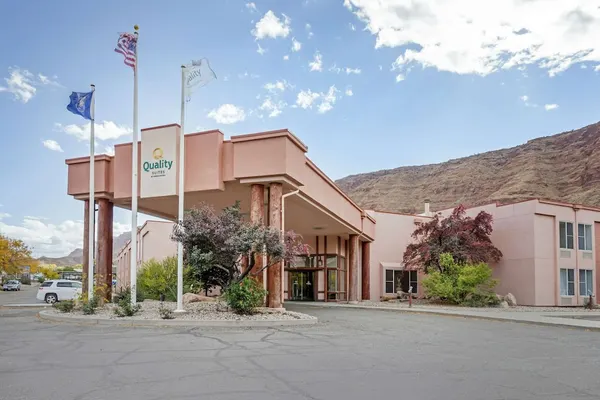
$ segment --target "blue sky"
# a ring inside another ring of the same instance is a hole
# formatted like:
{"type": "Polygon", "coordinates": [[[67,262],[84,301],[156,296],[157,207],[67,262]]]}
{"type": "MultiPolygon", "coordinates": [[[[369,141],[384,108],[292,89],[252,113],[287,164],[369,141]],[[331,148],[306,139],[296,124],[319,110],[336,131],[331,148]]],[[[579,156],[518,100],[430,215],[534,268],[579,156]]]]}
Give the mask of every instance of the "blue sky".
{"type": "MultiPolygon", "coordinates": [[[[62,255],[81,245],[83,204],[66,196],[66,158],[87,155],[89,143],[84,120],[65,111],[70,91],[86,91],[91,83],[96,83],[96,114],[99,152],[111,151],[113,144],[131,140],[132,112],[132,70],[123,64],[122,56],[113,51],[119,33],[139,24],[139,128],[179,122],[180,64],[206,56],[219,79],[198,91],[188,106],[186,132],[219,128],[226,136],[287,127],[309,146],[309,157],[332,178],[398,166],[434,163],[523,143],[530,139],[581,127],[600,120],[600,41],[600,0],[493,0],[488,1],[456,0],[450,8],[443,0],[397,0],[199,1],[108,1],[99,2],[47,1],[4,2],[1,30],[0,55],[0,133],[5,147],[0,198],[0,232],[25,239],[37,254],[62,255]]],[[[115,214],[115,234],[128,229],[129,213],[121,210],[115,214]]]]}

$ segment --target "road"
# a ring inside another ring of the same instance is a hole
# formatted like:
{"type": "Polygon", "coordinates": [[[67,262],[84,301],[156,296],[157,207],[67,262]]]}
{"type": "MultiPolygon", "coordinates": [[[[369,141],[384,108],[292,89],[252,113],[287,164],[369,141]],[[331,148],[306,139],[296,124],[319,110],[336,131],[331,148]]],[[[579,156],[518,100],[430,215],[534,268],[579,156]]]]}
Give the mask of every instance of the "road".
{"type": "Polygon", "coordinates": [[[372,310],[314,308],[286,304],[287,308],[317,315],[322,322],[316,326],[273,329],[167,329],[95,327],[45,323],[37,320],[32,310],[0,309],[0,399],[23,400],[162,399],[233,399],[237,400],[302,399],[417,399],[422,400],[519,399],[559,400],[600,398],[598,371],[600,356],[600,335],[594,332],[438,316],[414,315],[372,310]]]}
{"type": "Polygon", "coordinates": [[[33,285],[22,285],[22,291],[9,291],[5,292],[0,289],[0,305],[13,304],[27,304],[44,303],[36,299],[36,295],[39,287],[38,283],[33,285]]]}

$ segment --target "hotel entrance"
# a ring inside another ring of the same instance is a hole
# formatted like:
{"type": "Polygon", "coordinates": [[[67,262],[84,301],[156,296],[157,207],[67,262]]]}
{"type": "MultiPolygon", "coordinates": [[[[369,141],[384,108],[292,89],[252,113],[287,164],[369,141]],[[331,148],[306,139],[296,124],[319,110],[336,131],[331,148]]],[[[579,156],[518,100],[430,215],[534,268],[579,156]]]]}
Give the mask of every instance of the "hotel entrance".
{"type": "Polygon", "coordinates": [[[290,300],[295,301],[315,301],[315,286],[314,271],[290,271],[291,287],[291,296],[290,300]]]}

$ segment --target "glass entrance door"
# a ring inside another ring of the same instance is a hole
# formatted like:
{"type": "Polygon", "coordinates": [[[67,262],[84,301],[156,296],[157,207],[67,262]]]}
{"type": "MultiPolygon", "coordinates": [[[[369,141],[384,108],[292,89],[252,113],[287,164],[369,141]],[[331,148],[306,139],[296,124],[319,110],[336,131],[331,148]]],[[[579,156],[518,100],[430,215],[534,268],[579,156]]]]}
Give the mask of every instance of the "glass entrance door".
{"type": "Polygon", "coordinates": [[[290,271],[291,287],[291,300],[298,301],[314,301],[314,271],[290,271]]]}

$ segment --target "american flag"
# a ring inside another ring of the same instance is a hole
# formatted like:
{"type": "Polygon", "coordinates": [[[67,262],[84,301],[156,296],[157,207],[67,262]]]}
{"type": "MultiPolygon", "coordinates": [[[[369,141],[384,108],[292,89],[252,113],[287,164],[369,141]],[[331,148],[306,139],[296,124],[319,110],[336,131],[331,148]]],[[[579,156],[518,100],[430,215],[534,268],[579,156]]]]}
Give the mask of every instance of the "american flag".
{"type": "Polygon", "coordinates": [[[121,33],[118,40],[116,48],[114,50],[118,53],[123,54],[124,58],[124,63],[129,66],[135,69],[136,59],[137,35],[129,33],[121,33]]]}

